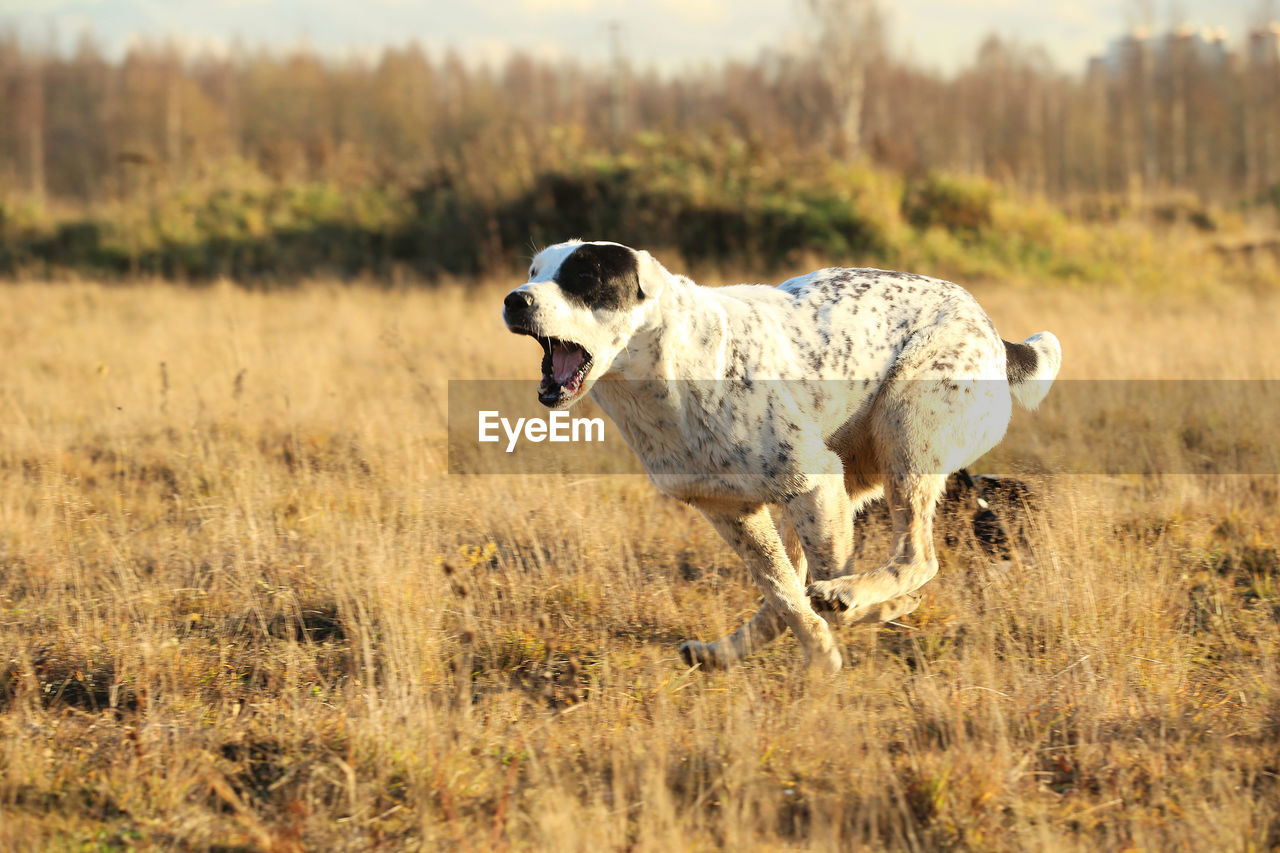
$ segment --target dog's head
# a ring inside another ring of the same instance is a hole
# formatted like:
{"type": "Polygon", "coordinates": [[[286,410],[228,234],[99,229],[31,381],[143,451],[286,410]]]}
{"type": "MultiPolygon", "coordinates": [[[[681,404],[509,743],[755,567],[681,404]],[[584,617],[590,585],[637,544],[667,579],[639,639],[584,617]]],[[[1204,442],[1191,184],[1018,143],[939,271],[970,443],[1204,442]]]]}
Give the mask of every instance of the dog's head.
{"type": "Polygon", "coordinates": [[[511,332],[533,336],[543,347],[542,379],[538,389],[539,400],[549,408],[567,408],[583,397],[596,380],[608,373],[636,330],[642,326],[665,281],[665,273],[648,253],[610,242],[582,242],[574,240],[545,248],[533,258],[527,282],[509,293],[504,300],[503,319],[511,332]]]}

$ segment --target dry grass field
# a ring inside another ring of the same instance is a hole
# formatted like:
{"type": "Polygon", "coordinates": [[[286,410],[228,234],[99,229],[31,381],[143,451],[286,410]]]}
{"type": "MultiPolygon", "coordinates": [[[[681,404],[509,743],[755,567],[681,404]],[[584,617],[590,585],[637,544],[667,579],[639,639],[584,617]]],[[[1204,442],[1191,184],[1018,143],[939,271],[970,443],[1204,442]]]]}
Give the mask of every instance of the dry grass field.
{"type": "MultiPolygon", "coordinates": [[[[1259,850],[1280,847],[1280,478],[1273,476],[1061,476],[1053,480],[1026,559],[1001,572],[976,553],[948,547],[922,607],[899,625],[842,630],[847,668],[830,683],[805,679],[790,637],[725,674],[686,670],[675,651],[681,638],[719,636],[756,608],[757,594],[737,560],[696,511],[660,497],[641,477],[464,477],[445,473],[446,379],[537,377],[537,345],[504,333],[497,318],[504,283],[394,291],[316,283],[289,291],[27,283],[0,290],[0,850],[722,849],[1259,850]]],[[[1049,327],[1063,340],[1066,378],[1280,378],[1279,297],[1220,288],[1168,298],[1093,290],[979,289],[978,294],[1007,338],[1049,327]]],[[[1018,429],[1054,429],[1049,415],[1020,420],[1018,429]]]]}

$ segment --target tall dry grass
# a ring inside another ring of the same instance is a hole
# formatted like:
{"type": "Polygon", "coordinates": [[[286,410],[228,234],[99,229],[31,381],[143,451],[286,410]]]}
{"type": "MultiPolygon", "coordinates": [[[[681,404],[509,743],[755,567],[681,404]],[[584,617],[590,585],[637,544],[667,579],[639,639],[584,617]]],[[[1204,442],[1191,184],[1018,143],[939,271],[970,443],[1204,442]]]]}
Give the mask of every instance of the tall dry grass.
{"type": "MultiPolygon", "coordinates": [[[[445,380],[536,376],[537,347],[500,331],[501,285],[405,292],[317,285],[281,292],[28,283],[0,290],[0,847],[7,849],[921,849],[1262,849],[1280,845],[1280,568],[1276,477],[1062,477],[1054,481],[1027,560],[1004,572],[969,551],[943,549],[943,569],[907,626],[842,630],[848,667],[828,684],[805,681],[790,637],[727,674],[686,671],[674,651],[679,638],[718,636],[753,611],[758,596],[735,557],[693,510],[660,497],[638,477],[452,477],[445,474],[445,380]]],[[[979,294],[1007,338],[1051,327],[1067,351],[1063,377],[1275,378],[1280,346],[1271,333],[1280,299],[1220,289],[1185,297],[995,289],[979,294]]]]}

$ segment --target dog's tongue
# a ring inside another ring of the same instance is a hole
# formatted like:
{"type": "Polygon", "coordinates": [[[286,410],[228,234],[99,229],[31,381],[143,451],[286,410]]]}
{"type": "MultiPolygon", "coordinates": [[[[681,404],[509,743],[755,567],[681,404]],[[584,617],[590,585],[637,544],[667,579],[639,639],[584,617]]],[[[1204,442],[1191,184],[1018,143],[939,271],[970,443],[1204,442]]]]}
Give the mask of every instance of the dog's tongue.
{"type": "Polygon", "coordinates": [[[582,364],[584,359],[584,353],[581,348],[575,345],[557,344],[552,353],[553,378],[562,385],[570,380],[582,364]]]}

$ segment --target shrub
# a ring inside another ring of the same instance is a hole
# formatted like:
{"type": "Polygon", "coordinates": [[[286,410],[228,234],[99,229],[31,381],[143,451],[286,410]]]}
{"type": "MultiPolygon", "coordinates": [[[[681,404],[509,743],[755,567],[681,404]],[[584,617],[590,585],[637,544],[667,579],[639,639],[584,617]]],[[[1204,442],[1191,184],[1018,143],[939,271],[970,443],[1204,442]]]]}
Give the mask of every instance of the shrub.
{"type": "Polygon", "coordinates": [[[903,199],[903,215],[912,226],[922,229],[938,226],[957,234],[975,234],[991,226],[995,193],[990,183],[981,179],[968,179],[934,173],[908,188],[903,199]]]}

